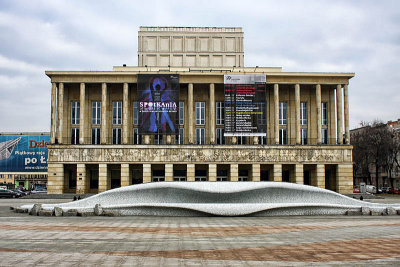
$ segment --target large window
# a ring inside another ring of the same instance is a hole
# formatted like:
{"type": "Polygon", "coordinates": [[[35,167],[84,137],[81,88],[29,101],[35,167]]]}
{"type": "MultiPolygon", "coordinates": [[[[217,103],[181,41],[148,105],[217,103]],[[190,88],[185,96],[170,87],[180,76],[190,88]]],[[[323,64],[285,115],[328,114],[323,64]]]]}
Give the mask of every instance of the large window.
{"type": "Polygon", "coordinates": [[[201,144],[205,144],[205,129],[203,128],[196,128],[196,144],[203,145],[201,144]]]}
{"type": "Polygon", "coordinates": [[[113,101],[113,125],[121,125],[122,121],[122,102],[120,101],[113,101]]]}
{"type": "Polygon", "coordinates": [[[280,102],[279,105],[279,125],[286,125],[287,123],[287,103],[285,102],[280,102]]]}
{"type": "Polygon", "coordinates": [[[300,124],[303,125],[307,125],[308,122],[307,117],[308,116],[307,113],[307,102],[301,102],[300,105],[300,124]]]}
{"type": "Polygon", "coordinates": [[[139,133],[138,128],[134,128],[133,131],[133,144],[141,144],[142,142],[142,137],[139,133]]]}
{"type": "Polygon", "coordinates": [[[154,136],[154,144],[160,145],[163,144],[163,135],[161,134],[157,134],[155,135],[154,136]]]}
{"type": "Polygon", "coordinates": [[[238,136],[237,139],[237,144],[243,145],[247,144],[247,138],[244,136],[238,136]]]}
{"type": "Polygon", "coordinates": [[[134,102],[133,103],[133,123],[134,125],[138,125],[138,102],[136,101],[134,102]]]}
{"type": "Polygon", "coordinates": [[[80,102],[78,101],[72,101],[71,106],[71,124],[74,125],[78,125],[80,122],[80,102]]]}
{"type": "Polygon", "coordinates": [[[224,119],[225,113],[224,102],[216,102],[216,124],[219,125],[224,125],[224,119]]]}
{"type": "Polygon", "coordinates": [[[322,122],[321,120],[322,125],[328,125],[328,121],[327,117],[328,115],[327,108],[327,104],[329,103],[325,102],[322,102],[321,105],[321,110],[322,122]]]}
{"type": "Polygon", "coordinates": [[[287,130],[283,128],[279,129],[279,144],[285,145],[286,143],[287,145],[287,130]]]}
{"type": "Polygon", "coordinates": [[[79,144],[79,128],[71,128],[71,144],[79,144]]]}
{"type": "Polygon", "coordinates": [[[100,128],[92,128],[92,144],[100,144],[100,128]]]}
{"type": "Polygon", "coordinates": [[[183,145],[184,143],[184,128],[179,128],[179,134],[177,135],[175,135],[175,144],[178,144],[183,145]]]}
{"type": "Polygon", "coordinates": [[[121,144],[121,143],[122,137],[121,139],[122,132],[121,128],[113,128],[112,131],[112,138],[113,144],[121,144]]]}
{"type": "Polygon", "coordinates": [[[328,129],[324,128],[322,130],[322,144],[328,144],[328,129]]]}
{"type": "Polygon", "coordinates": [[[216,138],[217,144],[221,145],[225,144],[224,129],[225,128],[217,128],[216,131],[216,136],[217,134],[216,138]]]}
{"type": "Polygon", "coordinates": [[[179,105],[179,125],[184,125],[184,102],[181,102],[180,100],[179,105]]]}
{"type": "Polygon", "coordinates": [[[205,102],[196,102],[196,125],[204,125],[205,123],[205,102]]]}
{"type": "Polygon", "coordinates": [[[308,144],[307,132],[307,128],[302,128],[301,131],[301,144],[304,145],[308,144]]]}
{"type": "Polygon", "coordinates": [[[100,125],[101,123],[101,102],[99,101],[93,101],[92,104],[92,124],[95,125],[100,125]]]}

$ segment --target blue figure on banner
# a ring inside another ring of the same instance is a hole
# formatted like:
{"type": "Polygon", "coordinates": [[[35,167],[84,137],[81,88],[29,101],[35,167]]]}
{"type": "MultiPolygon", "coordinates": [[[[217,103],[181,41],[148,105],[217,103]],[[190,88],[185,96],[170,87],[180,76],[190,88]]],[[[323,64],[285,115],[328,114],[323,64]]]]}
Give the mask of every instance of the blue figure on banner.
{"type": "Polygon", "coordinates": [[[168,81],[167,78],[160,76],[153,77],[152,76],[149,80],[147,85],[144,91],[142,91],[142,95],[140,105],[140,109],[143,114],[143,118],[141,124],[142,129],[146,132],[159,133],[171,133],[175,132],[174,124],[170,116],[169,112],[176,112],[177,107],[173,95],[172,90],[168,81]]]}

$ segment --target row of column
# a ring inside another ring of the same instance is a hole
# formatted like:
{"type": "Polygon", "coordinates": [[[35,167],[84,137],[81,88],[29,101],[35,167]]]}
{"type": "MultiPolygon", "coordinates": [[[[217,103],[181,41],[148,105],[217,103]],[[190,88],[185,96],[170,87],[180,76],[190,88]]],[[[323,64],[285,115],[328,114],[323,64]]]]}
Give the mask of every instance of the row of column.
{"type": "MultiPolygon", "coordinates": [[[[52,83],[51,124],[51,142],[55,144],[56,132],[60,143],[63,139],[63,130],[64,124],[63,119],[64,107],[63,103],[64,97],[64,84],[59,82],[58,89],[58,98],[57,95],[57,88],[56,83],[52,83]]],[[[349,111],[348,86],[346,83],[343,87],[343,93],[342,90],[342,85],[338,84],[336,90],[336,111],[337,133],[330,133],[337,136],[337,144],[343,144],[343,120],[342,93],[344,99],[344,117],[345,139],[345,144],[350,144],[349,111]]],[[[124,83],[123,86],[122,143],[129,144],[129,137],[128,116],[130,108],[128,83],[124,83]]],[[[106,116],[108,104],[107,83],[102,83],[101,136],[101,144],[107,144],[107,123],[109,123],[106,116]]],[[[85,130],[86,120],[90,117],[86,113],[85,105],[86,95],[85,83],[80,83],[80,144],[84,144],[85,140],[85,130]]],[[[188,111],[189,144],[195,144],[194,127],[194,114],[193,82],[188,85],[188,111]]],[[[210,83],[209,88],[210,99],[209,104],[210,128],[210,143],[215,145],[216,141],[215,110],[215,85],[210,83]]],[[[301,144],[300,106],[300,84],[295,84],[295,122],[296,144],[301,144]]],[[[274,84],[274,130],[275,144],[279,144],[279,84],[274,84]]],[[[322,144],[321,103],[321,84],[316,84],[316,99],[315,103],[317,112],[317,144],[322,144]]],[[[148,144],[150,139],[145,137],[145,144],[148,144]]],[[[331,119],[332,124],[334,120],[334,115],[331,119]]],[[[335,96],[333,91],[330,96],[335,96]]]]}

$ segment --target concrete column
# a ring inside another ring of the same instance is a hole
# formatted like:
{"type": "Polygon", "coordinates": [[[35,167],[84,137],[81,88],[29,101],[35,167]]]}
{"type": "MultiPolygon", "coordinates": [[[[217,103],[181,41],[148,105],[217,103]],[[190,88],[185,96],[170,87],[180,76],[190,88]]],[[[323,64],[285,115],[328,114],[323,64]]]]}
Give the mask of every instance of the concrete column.
{"type": "Polygon", "coordinates": [[[294,167],[294,173],[295,183],[298,184],[304,184],[304,171],[303,164],[295,164],[294,167]]]}
{"type": "Polygon", "coordinates": [[[76,193],[79,194],[84,194],[88,192],[88,187],[86,173],[86,165],[84,164],[77,164],[77,186],[76,193]]]}
{"type": "Polygon", "coordinates": [[[274,164],[273,167],[273,171],[272,175],[273,177],[273,181],[280,182],[282,181],[282,164],[274,164]]]}
{"type": "Polygon", "coordinates": [[[51,131],[50,129],[51,144],[53,144],[55,143],[56,133],[56,121],[57,115],[56,111],[57,105],[57,92],[56,83],[52,82],[51,101],[51,131]]]}
{"type": "Polygon", "coordinates": [[[300,129],[301,128],[300,121],[300,86],[299,84],[295,84],[295,122],[296,140],[296,144],[301,144],[301,140],[300,129]]]}
{"type": "Polygon", "coordinates": [[[64,85],[63,83],[59,83],[58,90],[58,132],[57,136],[58,142],[59,144],[63,144],[64,134],[63,124],[64,98],[64,85]]]}
{"type": "Polygon", "coordinates": [[[152,182],[152,175],[151,164],[143,164],[143,183],[147,183],[152,182]]]}
{"type": "Polygon", "coordinates": [[[193,99],[193,84],[191,83],[189,84],[188,85],[188,124],[189,135],[189,139],[188,137],[189,144],[194,144],[194,119],[193,104],[194,106],[193,99]]]}
{"type": "Polygon", "coordinates": [[[122,125],[122,144],[128,144],[129,140],[129,134],[128,129],[129,123],[128,125],[129,111],[129,105],[130,101],[129,100],[129,90],[128,83],[124,83],[123,86],[123,109],[122,120],[123,118],[122,125]]]}
{"type": "Polygon", "coordinates": [[[129,164],[121,164],[121,187],[128,186],[130,185],[131,178],[130,175],[130,171],[129,164]]]}
{"type": "Polygon", "coordinates": [[[350,162],[349,164],[338,164],[336,168],[336,192],[343,194],[349,194],[353,193],[353,166],[350,162]]]}
{"type": "Polygon", "coordinates": [[[251,181],[260,181],[260,164],[252,164],[252,176],[251,181]]]}
{"type": "Polygon", "coordinates": [[[64,179],[64,166],[65,165],[61,164],[48,163],[48,177],[47,188],[48,194],[60,194],[64,193],[64,188],[65,184],[64,179]]]}
{"type": "Polygon", "coordinates": [[[348,90],[348,86],[346,83],[344,86],[344,111],[345,129],[345,144],[350,144],[350,134],[349,117],[349,103],[348,90]]]}
{"type": "Polygon", "coordinates": [[[336,144],[336,129],[335,102],[335,90],[331,89],[330,90],[329,112],[329,119],[328,123],[329,131],[329,137],[328,135],[329,140],[329,144],[336,144]]]}
{"type": "Polygon", "coordinates": [[[215,164],[209,164],[208,167],[208,181],[216,181],[217,179],[217,165],[215,164]]]}
{"type": "Polygon", "coordinates": [[[336,92],[337,102],[337,110],[336,108],[337,114],[337,143],[339,144],[343,144],[343,130],[342,111],[343,113],[342,106],[342,89],[340,84],[338,85],[337,86],[336,92]]]}
{"type": "Polygon", "coordinates": [[[316,86],[316,101],[317,119],[317,143],[318,145],[322,143],[322,124],[321,105],[321,86],[322,85],[318,84],[316,86]]]}
{"type": "Polygon", "coordinates": [[[279,144],[279,86],[278,84],[274,84],[274,132],[275,144],[279,144]]]}
{"type": "Polygon", "coordinates": [[[195,181],[195,164],[187,164],[187,181],[195,181]]]}
{"type": "Polygon", "coordinates": [[[107,125],[108,121],[107,114],[108,102],[107,85],[106,83],[102,83],[102,94],[101,121],[101,144],[103,144],[103,145],[108,143],[108,134],[107,125]]]}
{"type": "Polygon", "coordinates": [[[86,142],[85,137],[86,139],[86,98],[85,87],[85,83],[80,83],[80,117],[79,136],[79,144],[85,144],[86,142]]]}
{"type": "Polygon", "coordinates": [[[150,135],[144,135],[143,139],[144,137],[144,143],[145,145],[149,145],[150,143],[150,135]]]}
{"type": "Polygon", "coordinates": [[[173,181],[173,164],[165,164],[165,181],[173,181]]]}
{"type": "Polygon", "coordinates": [[[257,145],[259,140],[257,136],[256,136],[254,137],[253,138],[253,144],[256,145],[257,145]]]}
{"type": "Polygon", "coordinates": [[[209,107],[210,121],[209,119],[210,125],[210,132],[209,130],[210,136],[210,144],[215,144],[216,142],[216,116],[215,111],[216,113],[215,104],[215,85],[212,83],[209,88],[210,99],[209,102],[209,107]]]}
{"type": "Polygon", "coordinates": [[[108,190],[109,189],[111,184],[110,177],[108,177],[108,169],[107,164],[99,164],[99,177],[98,192],[100,193],[108,190]]]}
{"type": "Polygon", "coordinates": [[[238,181],[238,164],[230,164],[230,181],[238,181]]]}

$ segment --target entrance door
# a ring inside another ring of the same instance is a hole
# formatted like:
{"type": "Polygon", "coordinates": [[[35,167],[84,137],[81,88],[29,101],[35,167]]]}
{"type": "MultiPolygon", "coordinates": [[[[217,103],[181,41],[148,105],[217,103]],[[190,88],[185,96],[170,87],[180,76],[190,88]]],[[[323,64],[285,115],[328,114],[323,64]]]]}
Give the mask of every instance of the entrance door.
{"type": "Polygon", "coordinates": [[[120,170],[111,170],[111,189],[118,188],[121,186],[121,174],[120,170]]]}

